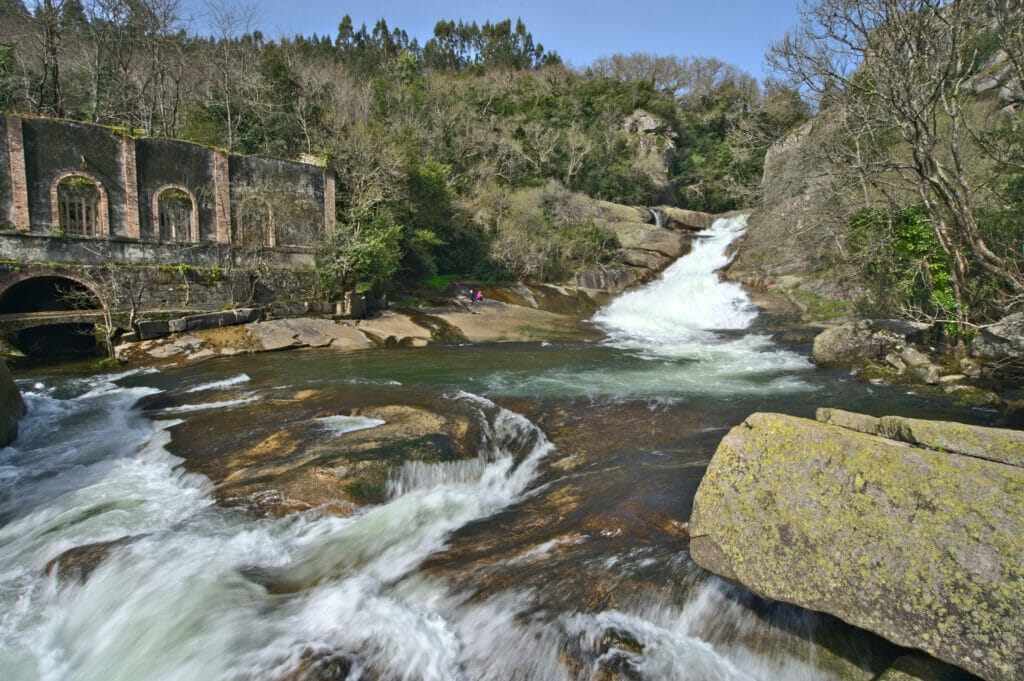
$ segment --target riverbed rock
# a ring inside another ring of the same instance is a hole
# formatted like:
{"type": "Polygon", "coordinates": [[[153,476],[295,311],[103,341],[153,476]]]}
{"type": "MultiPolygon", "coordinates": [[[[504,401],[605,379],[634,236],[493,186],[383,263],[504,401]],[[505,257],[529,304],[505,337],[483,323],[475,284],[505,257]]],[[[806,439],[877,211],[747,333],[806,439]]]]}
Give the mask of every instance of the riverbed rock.
{"type": "Polygon", "coordinates": [[[979,334],[973,339],[968,348],[971,355],[993,362],[1024,359],[1024,313],[1019,312],[1008,316],[993,325],[983,328],[979,334]]]}
{"type": "Polygon", "coordinates": [[[137,541],[142,536],[129,536],[114,540],[83,545],[67,550],[48,562],[45,567],[46,574],[55,576],[61,581],[73,581],[84,582],[101,563],[107,559],[114,550],[137,541]]]}
{"type": "MultiPolygon", "coordinates": [[[[844,324],[825,330],[815,338],[812,357],[814,362],[822,366],[843,366],[866,360],[881,360],[894,351],[899,355],[917,335],[927,330],[928,325],[898,320],[862,320],[844,324]]],[[[904,356],[903,361],[909,364],[904,356]]]]}
{"type": "Polygon", "coordinates": [[[822,414],[823,423],[779,414],[753,414],[722,440],[697,493],[690,523],[692,557],[702,566],[764,597],[826,612],[904,646],[915,648],[992,681],[1018,680],[1024,673],[1024,628],[1019,626],[1024,600],[1024,478],[1018,435],[971,427],[966,439],[963,425],[856,416],[830,411],[822,414]],[[976,435],[1002,440],[1014,465],[978,457],[976,435]],[[873,431],[905,438],[916,445],[869,433],[873,431]],[[970,451],[971,455],[955,454],[955,448],[970,451]]]}
{"type": "MultiPolygon", "coordinates": [[[[214,496],[222,503],[249,507],[264,515],[277,516],[319,508],[333,515],[349,515],[365,504],[382,502],[386,497],[388,479],[409,462],[435,463],[476,457],[483,441],[478,405],[432,391],[369,387],[358,391],[342,388],[320,391],[278,391],[232,407],[230,420],[216,409],[198,410],[184,423],[172,427],[171,452],[185,459],[184,468],[207,477],[214,485],[214,496]]],[[[145,398],[140,405],[155,417],[205,401],[245,400],[246,392],[209,394],[184,392],[169,392],[145,398]]]]}
{"type": "Polygon", "coordinates": [[[20,419],[26,414],[27,409],[22,396],[5,362],[0,358],[0,447],[8,445],[17,439],[20,419]]]}

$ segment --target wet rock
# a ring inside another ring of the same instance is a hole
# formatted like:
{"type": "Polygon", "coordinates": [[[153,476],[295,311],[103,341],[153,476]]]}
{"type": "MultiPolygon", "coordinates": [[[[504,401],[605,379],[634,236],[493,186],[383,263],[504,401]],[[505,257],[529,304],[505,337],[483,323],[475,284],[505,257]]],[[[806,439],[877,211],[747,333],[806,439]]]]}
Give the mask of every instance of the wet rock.
{"type": "MultiPolygon", "coordinates": [[[[187,422],[172,428],[171,451],[185,459],[184,467],[213,481],[215,497],[224,504],[251,506],[258,514],[274,516],[317,509],[336,515],[348,515],[367,503],[378,503],[386,499],[389,479],[408,462],[435,463],[476,457],[483,439],[478,410],[463,402],[432,393],[422,394],[417,391],[343,392],[331,390],[310,394],[281,394],[233,407],[230,419],[214,410],[191,413],[187,422]],[[388,404],[379,401],[402,398],[408,402],[388,404]]],[[[166,394],[142,403],[148,410],[179,406],[165,402],[171,398],[166,394]]],[[[223,400],[231,396],[221,393],[215,399],[223,400]]]]}
{"type": "MultiPolygon", "coordinates": [[[[986,460],[1005,458],[1018,463],[1024,452],[1016,433],[951,424],[887,417],[866,423],[884,432],[915,441],[914,445],[825,423],[776,414],[754,414],[723,438],[696,495],[690,523],[691,555],[700,565],[763,596],[831,614],[901,645],[919,649],[991,681],[1018,680],[1024,667],[1024,630],[1017,626],[1024,603],[1024,473],[1019,466],[986,460]],[[972,439],[979,435],[1004,442],[1010,451],[992,458],[992,446],[972,439]],[[972,452],[969,456],[955,454],[953,447],[972,452]]],[[[831,412],[828,419],[853,419],[831,412]]]]}
{"type": "Polygon", "coordinates": [[[443,318],[414,311],[405,311],[411,321],[429,332],[431,343],[446,345],[458,345],[471,342],[460,329],[443,318]]]}
{"type": "Polygon", "coordinates": [[[247,324],[245,328],[251,334],[258,349],[270,351],[302,347],[310,347],[315,348],[331,346],[336,344],[359,347],[370,347],[371,343],[356,332],[354,326],[329,320],[313,318],[288,318],[247,324]]]}
{"type": "Polygon", "coordinates": [[[317,650],[311,648],[303,651],[297,666],[294,670],[276,678],[276,681],[344,681],[348,679],[353,669],[353,661],[349,656],[335,651],[317,650]]]}
{"type": "Polygon", "coordinates": [[[802,327],[798,328],[784,329],[776,332],[771,335],[772,341],[791,343],[812,343],[814,339],[822,332],[822,329],[817,327],[802,327]]]}
{"type": "Polygon", "coordinates": [[[976,681],[976,677],[966,674],[963,670],[927,656],[918,654],[900,656],[890,667],[877,677],[875,681],[976,681]]]}
{"type": "Polygon", "coordinates": [[[113,541],[94,543],[73,548],[66,551],[47,563],[45,569],[46,574],[55,576],[62,581],[75,581],[82,582],[86,581],[93,571],[116,549],[137,541],[140,537],[124,537],[113,541]]]}
{"type": "Polygon", "coordinates": [[[6,446],[17,439],[20,419],[26,414],[27,409],[22,396],[5,362],[0,358],[0,446],[6,446]]]}

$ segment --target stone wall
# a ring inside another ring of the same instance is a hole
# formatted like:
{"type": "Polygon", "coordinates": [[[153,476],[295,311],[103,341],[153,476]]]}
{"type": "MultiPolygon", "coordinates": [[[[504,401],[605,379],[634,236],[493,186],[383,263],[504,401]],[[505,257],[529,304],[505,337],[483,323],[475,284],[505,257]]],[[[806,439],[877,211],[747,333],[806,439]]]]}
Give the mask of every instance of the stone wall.
{"type": "Polygon", "coordinates": [[[265,251],[281,251],[281,256],[258,254],[279,267],[310,267],[313,245],[325,228],[333,228],[333,175],[318,166],[278,159],[235,156],[191,143],[165,139],[128,137],[104,127],[57,119],[4,117],[0,149],[0,258],[25,261],[92,262],[85,252],[109,253],[116,261],[209,264],[210,245],[240,246],[238,221],[246,202],[257,199],[270,209],[271,219],[267,239],[258,247],[265,251]],[[63,177],[79,176],[98,185],[100,198],[97,235],[68,237],[81,240],[77,246],[63,240],[59,245],[40,241],[38,237],[63,236],[57,213],[56,185],[63,177]],[[161,242],[156,198],[168,188],[188,197],[192,207],[188,238],[161,242]],[[64,254],[56,259],[49,254],[55,250],[64,254]]]}
{"type": "MultiPolygon", "coordinates": [[[[163,311],[200,310],[218,310],[229,306],[307,301],[312,298],[317,281],[315,273],[309,270],[284,270],[258,271],[244,268],[196,267],[182,264],[177,266],[165,265],[135,266],[121,269],[128,275],[128,281],[119,287],[129,289],[138,296],[139,308],[147,312],[146,317],[159,317],[163,311]]],[[[38,277],[56,277],[70,279],[88,286],[106,303],[110,293],[103,282],[108,279],[103,265],[22,265],[0,262],[0,300],[13,285],[38,277]]],[[[125,307],[122,300],[115,306],[125,307]]]]}

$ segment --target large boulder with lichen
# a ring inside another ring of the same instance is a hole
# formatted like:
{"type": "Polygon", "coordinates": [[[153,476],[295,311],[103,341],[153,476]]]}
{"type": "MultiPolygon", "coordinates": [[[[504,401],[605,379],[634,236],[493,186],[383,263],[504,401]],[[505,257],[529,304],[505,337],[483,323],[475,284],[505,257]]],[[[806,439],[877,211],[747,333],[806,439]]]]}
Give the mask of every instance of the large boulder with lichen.
{"type": "Polygon", "coordinates": [[[702,566],[762,596],[831,614],[906,647],[915,648],[992,681],[1011,681],[1024,677],[1024,629],[1020,625],[1024,598],[1024,432],[891,417],[879,418],[819,409],[818,421],[767,413],[752,414],[722,440],[697,493],[690,525],[692,557],[702,566]]]}

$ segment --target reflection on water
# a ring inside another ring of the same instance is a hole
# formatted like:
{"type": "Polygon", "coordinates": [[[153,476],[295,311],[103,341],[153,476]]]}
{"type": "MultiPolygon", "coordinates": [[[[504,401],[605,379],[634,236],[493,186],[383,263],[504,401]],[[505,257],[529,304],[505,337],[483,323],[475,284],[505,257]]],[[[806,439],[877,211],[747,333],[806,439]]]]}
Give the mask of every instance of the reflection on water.
{"type": "MultiPolygon", "coordinates": [[[[705,275],[722,254],[697,248],[703,263],[683,290],[716,299],[725,316],[688,322],[666,286],[604,311],[596,320],[610,335],[608,343],[517,343],[348,354],[314,351],[219,359],[197,365],[111,376],[42,376],[21,381],[30,410],[17,444],[0,451],[0,663],[5,678],[60,680],[583,679],[796,679],[871,678],[897,651],[830,618],[767,603],[711,577],[688,559],[686,526],[695,490],[719,439],[750,412],[768,410],[808,416],[818,405],[984,422],[989,415],[854,381],[840,371],[812,368],[804,346],[780,346],[759,335],[717,334],[714,329],[748,324],[752,315],[734,289],[720,290],[705,275]],[[381,500],[343,517],[319,508],[271,518],[214,502],[213,478],[185,471],[218,471],[226,451],[242,460],[284,431],[294,435],[294,461],[334,439],[369,437],[396,425],[355,412],[368,405],[399,405],[388,413],[456,414],[479,444],[473,456],[440,460],[397,460],[389,470],[381,500]],[[45,565],[67,549],[125,538],[82,582],[45,575],[45,565]],[[658,307],[666,307],[672,322],[646,322],[658,307]]],[[[720,251],[736,231],[731,223],[705,241],[720,251]]]]}

